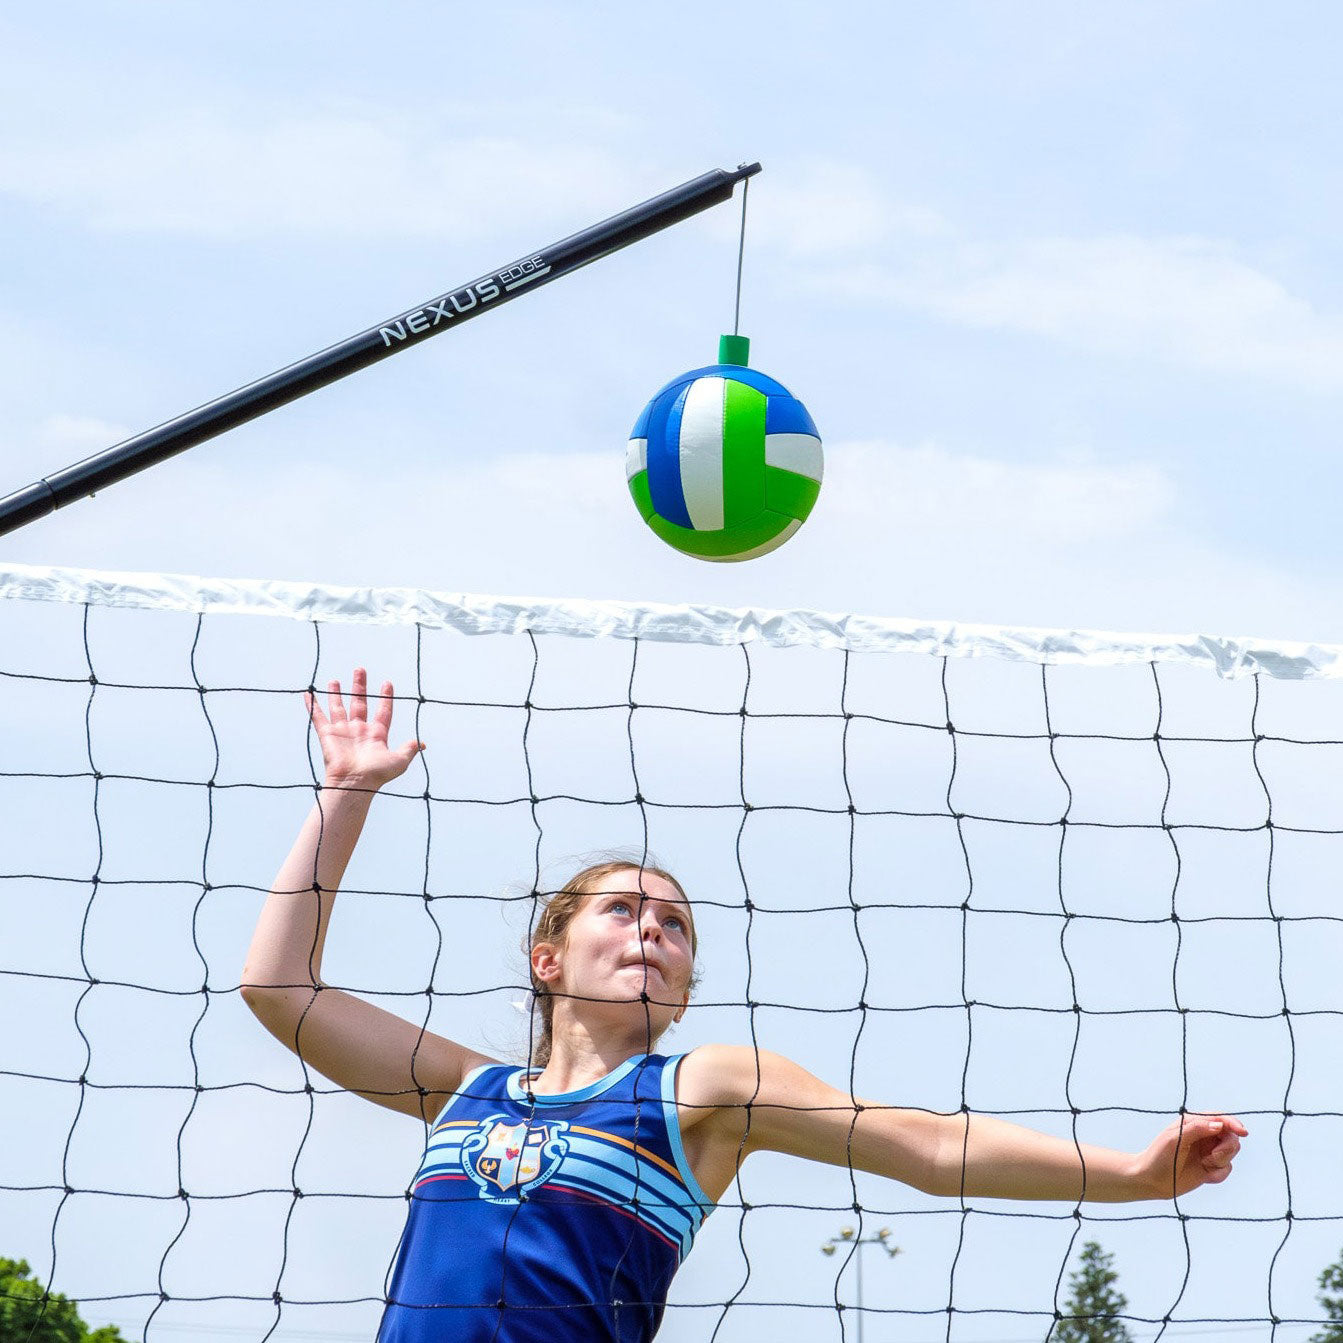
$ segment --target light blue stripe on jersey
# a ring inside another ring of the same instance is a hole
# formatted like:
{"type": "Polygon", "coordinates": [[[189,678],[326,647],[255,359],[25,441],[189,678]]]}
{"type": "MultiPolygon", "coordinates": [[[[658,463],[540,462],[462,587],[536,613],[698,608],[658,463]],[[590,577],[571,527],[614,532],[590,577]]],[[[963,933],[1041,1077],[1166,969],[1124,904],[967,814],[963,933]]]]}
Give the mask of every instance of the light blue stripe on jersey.
{"type": "Polygon", "coordinates": [[[506,1094],[513,1102],[539,1108],[568,1106],[606,1094],[647,1059],[648,1055],[634,1055],[609,1073],[586,1087],[563,1093],[533,1093],[523,1085],[524,1071],[521,1067],[509,1069],[509,1075],[505,1080],[506,1094]]]}
{"type": "Polygon", "coordinates": [[[626,1149],[578,1136],[571,1138],[571,1147],[560,1171],[551,1183],[562,1182],[580,1189],[588,1188],[620,1206],[631,1207],[638,1197],[638,1212],[687,1250],[703,1218],[702,1210],[686,1203],[685,1193],[661,1172],[626,1149]]]}
{"type": "Polygon", "coordinates": [[[653,1164],[627,1148],[581,1134],[576,1134],[571,1130],[567,1135],[570,1151],[565,1163],[566,1174],[570,1158],[578,1158],[583,1161],[585,1171],[599,1184],[608,1178],[628,1182],[636,1179],[641,1187],[653,1190],[669,1206],[676,1206],[684,1201],[684,1193],[671,1178],[653,1164]],[[593,1162],[597,1169],[589,1169],[593,1162]]]}
{"type": "Polygon", "coordinates": [[[447,1101],[435,1120],[436,1128],[444,1123],[455,1105],[460,1101],[481,1098],[477,1096],[477,1086],[486,1075],[497,1070],[512,1074],[515,1069],[506,1064],[488,1063],[477,1066],[464,1076],[457,1090],[447,1101]]]}
{"type": "Polygon", "coordinates": [[[460,1151],[463,1138],[474,1130],[474,1126],[436,1131],[432,1136],[416,1179],[416,1184],[438,1175],[463,1173],[460,1151]]]}
{"type": "MultiPolygon", "coordinates": [[[[686,1254],[710,1204],[707,1199],[697,1206],[702,1196],[679,1186],[666,1172],[623,1144],[571,1131],[566,1136],[569,1149],[559,1170],[546,1184],[567,1187],[599,1197],[642,1218],[681,1249],[686,1254]]],[[[461,1153],[462,1140],[478,1130],[476,1125],[464,1123],[435,1131],[416,1179],[416,1185],[443,1175],[464,1175],[461,1153]]]]}
{"type": "MultiPolygon", "coordinates": [[[[663,1167],[595,1126],[591,1133],[566,1131],[567,1154],[558,1171],[545,1183],[591,1193],[629,1211],[629,1203],[638,1192],[640,1214],[686,1252],[703,1220],[714,1204],[696,1181],[684,1151],[676,1105],[676,1075],[685,1055],[669,1058],[662,1070],[660,1092],[661,1118],[680,1183],[663,1167]]],[[[489,1092],[499,1083],[486,1075],[499,1070],[509,1097],[522,1097],[519,1068],[495,1064],[474,1069],[463,1081],[461,1091],[444,1107],[431,1133],[415,1184],[444,1175],[465,1175],[461,1152],[464,1139],[478,1131],[483,1118],[455,1119],[451,1113],[455,1102],[479,1088],[477,1100],[490,1105],[489,1092]]],[[[635,1056],[591,1088],[561,1096],[538,1094],[531,1099],[541,1110],[602,1094],[639,1064],[635,1056]]]]}
{"type": "MultiPolygon", "coordinates": [[[[560,1170],[545,1183],[553,1187],[566,1187],[598,1197],[641,1218],[687,1253],[706,1210],[688,1202],[687,1192],[661,1169],[622,1145],[570,1131],[566,1136],[569,1148],[560,1170]]],[[[463,1139],[478,1130],[476,1125],[441,1130],[433,1139],[416,1179],[416,1186],[445,1175],[464,1175],[461,1151],[463,1139]]]]}
{"type": "Polygon", "coordinates": [[[657,1233],[683,1258],[691,1248],[696,1228],[682,1219],[678,1222],[661,1215],[665,1210],[659,1205],[650,1203],[645,1193],[640,1191],[637,1204],[634,1200],[635,1189],[632,1183],[624,1193],[594,1186],[580,1176],[572,1177],[566,1172],[547,1181],[547,1189],[567,1189],[574,1193],[603,1202],[634,1218],[648,1229],[657,1233]]]}
{"type": "Polygon", "coordinates": [[[684,1149],[676,1101],[676,1079],[686,1054],[668,1057],[661,1075],[661,1090],[666,1131],[674,1160],[686,1189],[696,1207],[698,1215],[697,1228],[715,1204],[702,1188],[694,1175],[684,1149]]]}

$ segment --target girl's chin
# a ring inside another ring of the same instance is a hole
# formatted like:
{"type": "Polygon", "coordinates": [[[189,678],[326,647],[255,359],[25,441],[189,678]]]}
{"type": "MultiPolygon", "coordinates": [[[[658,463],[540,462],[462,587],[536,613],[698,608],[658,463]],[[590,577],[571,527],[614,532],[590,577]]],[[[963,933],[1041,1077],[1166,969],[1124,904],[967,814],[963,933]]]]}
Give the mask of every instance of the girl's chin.
{"type": "Polygon", "coordinates": [[[607,1004],[614,1008],[636,1009],[641,1018],[646,1009],[674,1011],[680,1004],[680,997],[676,995],[655,974],[646,980],[641,975],[635,979],[626,978],[624,983],[609,983],[602,989],[594,990],[587,1002],[607,1004]]]}
{"type": "Polygon", "coordinates": [[[655,985],[660,986],[665,985],[665,980],[661,971],[653,965],[646,966],[636,963],[617,968],[617,982],[628,983],[632,981],[642,984],[646,981],[651,986],[655,985]]]}

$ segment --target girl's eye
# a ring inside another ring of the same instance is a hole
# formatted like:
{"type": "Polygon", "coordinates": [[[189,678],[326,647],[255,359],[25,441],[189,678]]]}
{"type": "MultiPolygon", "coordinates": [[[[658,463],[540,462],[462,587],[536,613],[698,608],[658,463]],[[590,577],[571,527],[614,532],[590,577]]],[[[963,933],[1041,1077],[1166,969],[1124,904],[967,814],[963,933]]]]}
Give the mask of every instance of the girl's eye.
{"type": "Polygon", "coordinates": [[[668,917],[665,921],[666,926],[680,932],[685,932],[685,925],[680,916],[673,915],[668,917]]]}
{"type": "Polygon", "coordinates": [[[608,908],[608,912],[613,912],[622,911],[626,914],[630,913],[630,905],[625,900],[619,900],[613,902],[608,908]]]}

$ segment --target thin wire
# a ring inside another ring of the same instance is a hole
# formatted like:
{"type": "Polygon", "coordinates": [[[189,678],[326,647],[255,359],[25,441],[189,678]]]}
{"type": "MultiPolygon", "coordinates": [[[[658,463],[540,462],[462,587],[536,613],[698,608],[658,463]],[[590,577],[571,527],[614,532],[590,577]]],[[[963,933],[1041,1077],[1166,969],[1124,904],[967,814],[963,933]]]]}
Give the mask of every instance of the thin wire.
{"type": "Polygon", "coordinates": [[[736,283],[736,294],[734,314],[733,335],[739,335],[739,327],[742,279],[747,202],[750,178],[743,180],[742,209],[736,283]]]}

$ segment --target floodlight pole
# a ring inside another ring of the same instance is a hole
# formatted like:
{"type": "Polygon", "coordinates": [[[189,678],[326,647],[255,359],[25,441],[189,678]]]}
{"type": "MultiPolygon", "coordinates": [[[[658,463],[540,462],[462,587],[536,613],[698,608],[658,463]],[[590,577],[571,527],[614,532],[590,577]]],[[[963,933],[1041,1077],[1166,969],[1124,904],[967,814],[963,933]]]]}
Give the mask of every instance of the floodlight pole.
{"type": "Polygon", "coordinates": [[[855,1237],[854,1228],[844,1226],[838,1236],[829,1238],[820,1248],[824,1255],[833,1256],[837,1247],[853,1246],[852,1257],[856,1260],[857,1294],[856,1304],[857,1314],[857,1342],[862,1343],[864,1331],[862,1256],[863,1247],[869,1245],[881,1245],[890,1259],[901,1253],[900,1247],[891,1245],[889,1239],[891,1233],[889,1228],[881,1228],[875,1235],[868,1237],[855,1237]]]}
{"type": "Polygon", "coordinates": [[[538,250],[302,360],[44,478],[0,500],[0,535],[13,531],[61,507],[424,340],[715,205],[731,199],[736,183],[760,172],[760,163],[749,163],[732,170],[713,170],[559,242],[538,250]]]}

